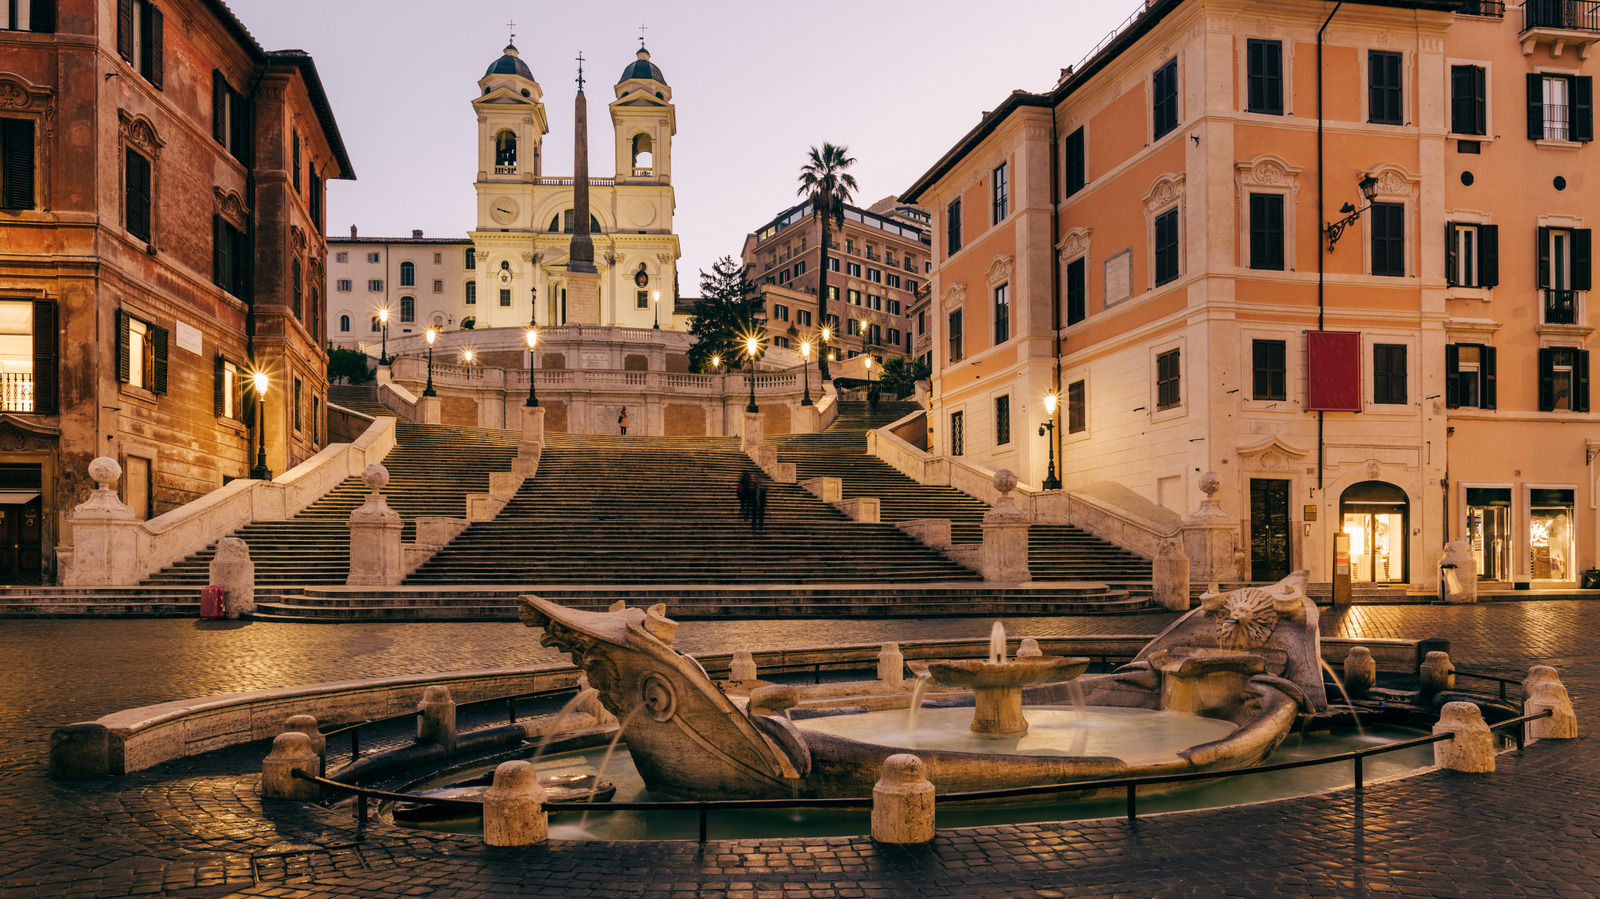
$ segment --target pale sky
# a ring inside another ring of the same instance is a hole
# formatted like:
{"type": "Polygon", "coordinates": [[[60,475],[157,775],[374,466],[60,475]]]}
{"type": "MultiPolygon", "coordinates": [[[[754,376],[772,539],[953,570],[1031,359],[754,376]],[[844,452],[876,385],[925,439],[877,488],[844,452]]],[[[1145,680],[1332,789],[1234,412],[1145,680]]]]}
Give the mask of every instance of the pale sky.
{"type": "Polygon", "coordinates": [[[315,59],[359,180],[330,182],[327,197],[329,236],[347,235],[352,223],[366,236],[462,237],[475,226],[476,126],[470,104],[484,71],[501,53],[514,19],[517,47],[543,90],[551,132],[545,138],[545,176],[571,175],[575,56],[584,53],[592,177],[612,176],[610,89],[638,49],[641,23],[648,48],[672,90],[677,117],[673,172],[683,294],[698,293],[698,272],[723,255],[738,256],[744,236],[796,201],[797,175],[810,147],[828,141],[849,147],[861,207],[904,190],[1013,89],[1044,91],[1054,87],[1060,68],[1076,63],[1142,4],[1137,0],[937,0],[807,4],[690,0],[667,3],[618,0],[531,4],[460,0],[226,0],[265,49],[306,49],[315,59]]]}

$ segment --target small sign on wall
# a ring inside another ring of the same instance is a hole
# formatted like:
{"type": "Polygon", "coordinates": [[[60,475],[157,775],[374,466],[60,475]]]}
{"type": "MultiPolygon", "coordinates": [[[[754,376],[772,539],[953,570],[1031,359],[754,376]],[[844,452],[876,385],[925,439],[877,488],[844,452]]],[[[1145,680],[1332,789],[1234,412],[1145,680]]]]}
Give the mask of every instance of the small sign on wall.
{"type": "Polygon", "coordinates": [[[1303,520],[1307,522],[1313,522],[1317,520],[1317,511],[1318,507],[1314,505],[1305,505],[1303,508],[1303,520]]]}
{"type": "Polygon", "coordinates": [[[174,334],[176,346],[198,355],[203,355],[203,343],[201,331],[181,321],[177,321],[174,334]]]}
{"type": "Polygon", "coordinates": [[[584,352],[582,356],[583,368],[587,370],[602,370],[610,367],[610,359],[609,354],[602,352],[584,352]]]}

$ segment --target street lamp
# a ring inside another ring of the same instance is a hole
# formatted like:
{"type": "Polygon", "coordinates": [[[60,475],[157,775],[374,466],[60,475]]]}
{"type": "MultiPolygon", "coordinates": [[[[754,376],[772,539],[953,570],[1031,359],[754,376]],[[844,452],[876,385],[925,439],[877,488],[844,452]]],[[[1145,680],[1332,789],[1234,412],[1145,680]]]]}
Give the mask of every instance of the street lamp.
{"type": "Polygon", "coordinates": [[[433,349],[437,335],[436,328],[430,327],[425,332],[426,341],[428,346],[428,373],[427,384],[422,395],[426,397],[436,396],[433,384],[433,349]]]}
{"type": "Polygon", "coordinates": [[[389,311],[387,307],[383,307],[378,310],[378,316],[380,320],[382,332],[382,348],[380,358],[380,364],[386,366],[390,364],[390,360],[387,354],[386,346],[389,311]]]}
{"type": "Polygon", "coordinates": [[[814,405],[809,394],[809,374],[808,367],[811,350],[811,345],[809,341],[803,341],[801,345],[801,354],[803,358],[802,377],[804,388],[804,394],[803,399],[800,405],[803,407],[814,405]]]}
{"type": "Polygon", "coordinates": [[[531,299],[531,312],[530,327],[537,328],[537,287],[530,287],[531,299]]]}
{"type": "Polygon", "coordinates": [[[538,336],[536,329],[531,328],[525,333],[530,355],[529,368],[530,392],[525,404],[526,407],[538,407],[539,403],[536,394],[535,378],[536,366],[535,353],[538,336]]]}
{"type": "Polygon", "coordinates": [[[268,386],[268,379],[264,372],[257,370],[253,376],[254,386],[256,390],[258,411],[257,420],[257,457],[256,464],[250,473],[253,479],[265,481],[272,479],[272,474],[267,466],[264,445],[264,399],[268,386]]]}
{"type": "Polygon", "coordinates": [[[1056,472],[1053,455],[1055,422],[1054,417],[1058,401],[1057,395],[1053,391],[1043,398],[1049,419],[1044,423],[1040,425],[1038,433],[1042,436],[1049,435],[1047,443],[1049,461],[1046,478],[1042,486],[1046,490],[1060,490],[1061,484],[1056,472]]]}
{"type": "Polygon", "coordinates": [[[752,335],[745,338],[745,349],[748,359],[750,368],[747,374],[747,379],[749,386],[749,399],[746,409],[746,413],[759,413],[759,408],[756,404],[754,394],[754,364],[759,345],[757,338],[752,335]]]}
{"type": "Polygon", "coordinates": [[[1338,222],[1329,223],[1326,227],[1328,252],[1331,253],[1344,230],[1358,219],[1361,214],[1372,207],[1378,182],[1370,173],[1363,176],[1357,186],[1367,204],[1360,209],[1356,209],[1351,203],[1346,202],[1339,211],[1348,214],[1338,222]]]}
{"type": "Polygon", "coordinates": [[[462,356],[464,363],[469,366],[471,365],[473,357],[473,351],[470,349],[464,349],[462,356]]]}
{"type": "Polygon", "coordinates": [[[654,329],[659,329],[659,313],[660,291],[655,291],[653,294],[653,302],[655,313],[655,322],[653,326],[654,329]]]}

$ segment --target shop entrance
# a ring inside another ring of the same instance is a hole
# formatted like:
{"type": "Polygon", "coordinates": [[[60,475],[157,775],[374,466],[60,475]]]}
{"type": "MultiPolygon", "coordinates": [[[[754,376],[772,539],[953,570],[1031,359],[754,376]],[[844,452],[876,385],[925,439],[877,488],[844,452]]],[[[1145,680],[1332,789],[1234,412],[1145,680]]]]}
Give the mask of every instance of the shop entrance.
{"type": "Polygon", "coordinates": [[[1530,573],[1532,580],[1576,581],[1578,577],[1574,517],[1574,489],[1531,489],[1530,493],[1529,526],[1530,573]]]}
{"type": "Polygon", "coordinates": [[[0,583],[15,585],[36,585],[41,583],[42,559],[41,470],[39,465],[9,465],[0,465],[0,583]]]}
{"type": "Polygon", "coordinates": [[[1480,580],[1507,582],[1512,581],[1511,549],[1513,545],[1511,526],[1511,488],[1468,488],[1466,492],[1467,520],[1467,531],[1477,565],[1477,573],[1480,580]]]}
{"type": "Polygon", "coordinates": [[[1278,479],[1250,479],[1251,581],[1277,581],[1287,576],[1290,570],[1289,531],[1289,481],[1278,479]]]}
{"type": "Polygon", "coordinates": [[[1408,581],[1408,564],[1409,502],[1403,490],[1394,485],[1379,481],[1367,481],[1350,486],[1340,498],[1341,530],[1350,536],[1351,581],[1377,583],[1404,583],[1408,581]]]}

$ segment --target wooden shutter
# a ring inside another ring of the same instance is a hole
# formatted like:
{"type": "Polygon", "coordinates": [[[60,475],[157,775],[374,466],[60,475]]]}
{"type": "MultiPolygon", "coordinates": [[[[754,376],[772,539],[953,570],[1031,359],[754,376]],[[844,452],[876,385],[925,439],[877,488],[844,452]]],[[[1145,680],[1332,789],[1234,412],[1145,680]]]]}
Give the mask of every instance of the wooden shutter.
{"type": "Polygon", "coordinates": [[[1498,225],[1478,225],[1479,271],[1479,287],[1490,288],[1498,285],[1499,270],[1498,235],[1498,225]]]}
{"type": "Polygon", "coordinates": [[[148,334],[151,350],[153,374],[151,392],[159,395],[167,393],[168,371],[168,330],[150,324],[148,334]]]}
{"type": "Polygon", "coordinates": [[[1550,227],[1539,226],[1536,233],[1537,241],[1536,257],[1538,261],[1537,268],[1537,289],[1547,289],[1551,286],[1550,227]]]}
{"type": "Polygon", "coordinates": [[[117,21],[118,25],[117,38],[118,53],[127,61],[132,62],[134,57],[135,35],[134,0],[117,0],[117,21]]]}
{"type": "Polygon", "coordinates": [[[1543,76],[1537,73],[1528,73],[1526,77],[1527,123],[1527,137],[1532,140],[1541,140],[1544,136],[1543,105],[1543,76]]]}
{"type": "Polygon", "coordinates": [[[0,196],[0,209],[33,209],[35,204],[34,188],[35,180],[34,153],[34,122],[30,119],[0,119],[0,154],[3,158],[3,170],[0,174],[0,180],[3,184],[3,192],[0,196]]]}
{"type": "Polygon", "coordinates": [[[1589,392],[1589,350],[1579,350],[1574,352],[1574,384],[1573,411],[1582,412],[1590,412],[1589,392]]]}
{"type": "Polygon", "coordinates": [[[1554,348],[1544,347],[1538,349],[1538,402],[1540,411],[1553,411],[1554,405],[1554,348]]]}
{"type": "Polygon", "coordinates": [[[229,260],[228,245],[230,240],[223,218],[218,214],[213,214],[213,283],[227,291],[228,287],[227,277],[229,260]]]}
{"type": "Polygon", "coordinates": [[[131,379],[130,358],[130,323],[128,314],[119,308],[116,312],[116,322],[118,345],[118,380],[123,383],[129,383],[131,379]]]}
{"type": "Polygon", "coordinates": [[[1572,140],[1584,142],[1594,141],[1593,130],[1592,76],[1574,76],[1570,78],[1572,140]]]}
{"type": "Polygon", "coordinates": [[[151,163],[144,156],[130,148],[126,152],[125,179],[125,199],[126,229],[133,235],[149,243],[151,234],[151,163]]]}
{"type": "Polygon", "coordinates": [[[221,418],[226,411],[225,392],[226,387],[225,370],[225,360],[223,356],[217,355],[214,361],[214,415],[221,418]]]}
{"type": "Polygon", "coordinates": [[[1459,361],[1459,346],[1455,344],[1446,344],[1445,349],[1446,373],[1445,396],[1447,408],[1458,408],[1460,404],[1459,361]]]}
{"type": "Polygon", "coordinates": [[[229,102],[229,88],[223,75],[219,70],[213,70],[213,79],[212,113],[213,117],[213,138],[226,146],[228,135],[227,113],[229,102]]]}
{"type": "Polygon", "coordinates": [[[1492,410],[1496,408],[1497,400],[1496,348],[1489,346],[1480,346],[1480,409],[1492,410]]]}
{"type": "Polygon", "coordinates": [[[163,87],[164,65],[164,17],[160,10],[152,3],[147,2],[144,7],[149,28],[147,48],[148,60],[148,79],[156,88],[163,87]]]}
{"type": "Polygon", "coordinates": [[[230,101],[232,108],[230,147],[233,156],[243,164],[250,165],[253,157],[252,149],[253,131],[252,120],[253,104],[247,99],[237,92],[230,92],[230,101]]]}
{"type": "Polygon", "coordinates": [[[37,33],[51,33],[55,32],[56,12],[56,0],[30,0],[30,31],[37,33]]]}
{"type": "Polygon", "coordinates": [[[1446,267],[1447,285],[1452,286],[1458,286],[1460,282],[1459,271],[1460,262],[1458,248],[1458,241],[1459,229],[1457,223],[1451,222],[1447,224],[1446,247],[1446,267]]]}
{"type": "Polygon", "coordinates": [[[59,378],[59,340],[57,320],[57,303],[49,300],[35,300],[33,304],[33,348],[34,412],[46,414],[56,414],[59,410],[58,388],[59,378]]]}
{"type": "Polygon", "coordinates": [[[1572,259],[1571,268],[1571,288],[1575,290],[1590,290],[1592,283],[1592,242],[1590,229],[1575,229],[1570,232],[1572,245],[1571,250],[1572,259]]]}

